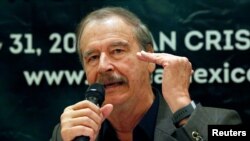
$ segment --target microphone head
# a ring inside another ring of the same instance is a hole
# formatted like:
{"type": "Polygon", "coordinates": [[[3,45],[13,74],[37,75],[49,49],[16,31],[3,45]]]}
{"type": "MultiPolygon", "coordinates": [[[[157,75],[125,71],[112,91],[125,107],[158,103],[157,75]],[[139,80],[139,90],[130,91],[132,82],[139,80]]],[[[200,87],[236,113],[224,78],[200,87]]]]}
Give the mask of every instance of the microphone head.
{"type": "Polygon", "coordinates": [[[94,102],[95,104],[102,105],[103,102],[105,98],[105,89],[103,85],[99,83],[95,83],[91,85],[90,85],[87,90],[85,95],[86,97],[86,99],[94,99],[92,98],[96,99],[96,102],[94,102]]]}

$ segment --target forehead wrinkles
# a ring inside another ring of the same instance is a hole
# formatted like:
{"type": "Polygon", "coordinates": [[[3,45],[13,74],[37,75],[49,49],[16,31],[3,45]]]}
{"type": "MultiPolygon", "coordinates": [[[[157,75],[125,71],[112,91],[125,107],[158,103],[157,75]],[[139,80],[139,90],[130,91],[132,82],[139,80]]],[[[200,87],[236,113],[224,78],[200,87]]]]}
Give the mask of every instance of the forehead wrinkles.
{"type": "Polygon", "coordinates": [[[135,39],[134,36],[134,31],[131,25],[130,25],[126,23],[121,19],[116,17],[112,17],[114,18],[111,18],[99,20],[92,21],[87,24],[84,29],[81,36],[80,41],[80,46],[81,48],[86,47],[87,44],[93,40],[102,40],[102,38],[105,38],[114,36],[119,37],[128,36],[125,38],[135,39]]]}
{"type": "Polygon", "coordinates": [[[109,37],[111,38],[107,38],[100,40],[96,40],[88,44],[87,47],[91,47],[89,48],[101,46],[103,45],[106,46],[114,46],[112,47],[117,46],[128,46],[129,42],[129,41],[128,39],[113,37],[109,37]]]}
{"type": "Polygon", "coordinates": [[[105,49],[110,48],[111,50],[111,48],[119,46],[128,47],[129,47],[129,41],[127,40],[122,39],[118,38],[107,38],[109,39],[105,39],[100,41],[95,41],[89,44],[88,45],[82,53],[83,55],[83,57],[85,57],[92,54],[93,53],[98,50],[100,51],[101,50],[107,50],[105,49]],[[103,48],[102,46],[106,46],[107,48],[103,48]]]}

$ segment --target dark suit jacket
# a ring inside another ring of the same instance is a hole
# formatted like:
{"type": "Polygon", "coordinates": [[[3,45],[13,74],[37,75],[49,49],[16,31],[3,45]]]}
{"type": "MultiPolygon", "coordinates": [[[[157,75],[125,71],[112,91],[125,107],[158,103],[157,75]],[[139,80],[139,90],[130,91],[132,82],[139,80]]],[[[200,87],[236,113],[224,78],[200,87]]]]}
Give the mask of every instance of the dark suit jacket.
{"type": "MultiPolygon", "coordinates": [[[[214,108],[208,107],[204,107],[199,104],[198,104],[196,108],[190,117],[187,124],[180,128],[176,128],[173,123],[172,118],[172,113],[162,96],[160,96],[159,101],[159,107],[156,124],[154,136],[154,141],[195,141],[195,139],[192,134],[194,132],[198,133],[200,137],[202,137],[204,141],[207,141],[208,132],[207,129],[207,125],[212,124],[240,124],[241,120],[237,112],[233,110],[214,108]]],[[[55,128],[52,136],[51,141],[62,141],[60,131],[60,125],[58,124],[55,128]]]]}
{"type": "Polygon", "coordinates": [[[241,123],[241,120],[237,112],[233,110],[216,108],[207,107],[203,107],[199,103],[189,119],[187,124],[180,128],[176,128],[173,123],[171,117],[172,119],[172,113],[169,108],[164,99],[161,96],[160,100],[159,111],[158,113],[156,125],[154,137],[154,141],[195,141],[195,139],[192,134],[194,132],[198,133],[203,139],[205,141],[206,141],[208,136],[207,125],[220,124],[232,124],[232,125],[241,123]]]}

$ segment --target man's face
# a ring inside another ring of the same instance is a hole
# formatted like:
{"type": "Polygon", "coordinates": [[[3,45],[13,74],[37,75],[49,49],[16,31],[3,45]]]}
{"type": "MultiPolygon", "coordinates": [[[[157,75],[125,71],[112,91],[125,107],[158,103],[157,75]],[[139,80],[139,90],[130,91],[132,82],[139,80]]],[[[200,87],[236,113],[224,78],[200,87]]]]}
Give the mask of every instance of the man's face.
{"type": "Polygon", "coordinates": [[[149,74],[152,70],[148,68],[149,63],[140,61],[136,56],[136,52],[141,50],[132,32],[132,28],[121,20],[122,19],[116,17],[112,17],[104,20],[100,20],[91,22],[87,25],[81,37],[80,44],[80,48],[83,55],[83,59],[84,67],[87,79],[90,84],[97,82],[104,84],[105,88],[105,103],[111,103],[115,105],[124,103],[135,102],[141,94],[145,93],[145,90],[148,90],[150,86],[150,81],[149,74]]]}

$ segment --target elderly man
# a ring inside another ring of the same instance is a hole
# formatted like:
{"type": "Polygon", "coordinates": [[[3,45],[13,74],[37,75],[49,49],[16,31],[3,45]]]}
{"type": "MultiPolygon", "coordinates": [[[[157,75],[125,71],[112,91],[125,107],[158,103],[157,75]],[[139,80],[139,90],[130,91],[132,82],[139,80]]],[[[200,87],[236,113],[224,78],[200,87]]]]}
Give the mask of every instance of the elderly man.
{"type": "Polygon", "coordinates": [[[51,141],[70,141],[80,136],[84,136],[89,137],[91,141],[155,141],[164,141],[207,140],[207,125],[212,124],[241,124],[240,116],[235,111],[231,110],[205,107],[199,104],[196,105],[190,98],[189,91],[189,79],[192,73],[192,66],[187,58],[164,53],[154,53],[153,51],[151,35],[147,27],[132,13],[125,9],[117,7],[106,7],[94,11],[81,21],[78,30],[78,38],[77,47],[81,62],[86,73],[86,77],[89,84],[100,83],[104,85],[105,89],[105,100],[100,108],[86,99],[73,105],[66,107],[61,116],[61,122],[55,127],[51,141]],[[155,68],[156,64],[162,66],[164,70],[162,78],[162,91],[152,88],[150,77],[155,68]]]}

